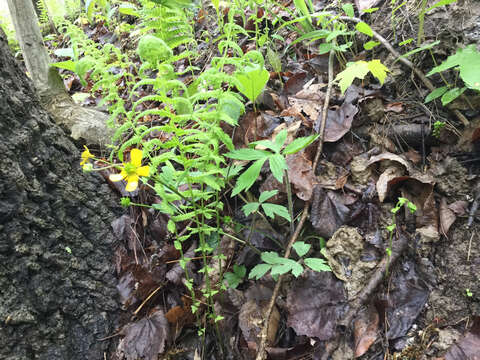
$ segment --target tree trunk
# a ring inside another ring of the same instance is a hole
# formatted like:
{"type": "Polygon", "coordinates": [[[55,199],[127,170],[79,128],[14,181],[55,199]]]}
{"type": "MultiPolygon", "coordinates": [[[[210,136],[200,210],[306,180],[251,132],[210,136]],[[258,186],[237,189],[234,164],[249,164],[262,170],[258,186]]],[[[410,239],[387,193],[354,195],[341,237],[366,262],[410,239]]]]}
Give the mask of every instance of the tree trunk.
{"type": "Polygon", "coordinates": [[[8,48],[5,34],[0,31],[0,360],[66,360],[103,359],[116,338],[103,341],[98,340],[114,334],[120,308],[116,300],[116,282],[112,260],[115,243],[110,224],[119,210],[118,203],[101,177],[82,173],[79,164],[79,152],[63,132],[40,106],[29,81],[17,65],[8,48]]]}
{"type": "Polygon", "coordinates": [[[105,145],[110,144],[113,131],[105,125],[109,116],[96,110],[84,108],[75,104],[64,88],[63,82],[55,68],[50,67],[50,59],[44,45],[34,8],[31,0],[7,0],[9,10],[26,66],[42,104],[58,124],[68,131],[72,138],[88,144],[105,145]]]}

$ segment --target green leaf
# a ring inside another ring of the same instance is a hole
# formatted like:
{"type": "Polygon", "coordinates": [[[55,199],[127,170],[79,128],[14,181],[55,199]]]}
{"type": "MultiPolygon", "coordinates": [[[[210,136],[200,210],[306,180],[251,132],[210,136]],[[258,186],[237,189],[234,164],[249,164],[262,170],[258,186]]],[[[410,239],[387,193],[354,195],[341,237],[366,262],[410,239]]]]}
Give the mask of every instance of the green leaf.
{"type": "Polygon", "coordinates": [[[378,10],[380,9],[377,7],[372,8],[363,10],[362,9],[362,13],[372,13],[377,11],[378,10]]]}
{"type": "Polygon", "coordinates": [[[248,278],[251,279],[256,278],[254,279],[259,280],[261,278],[271,269],[272,265],[266,264],[258,264],[250,271],[249,276],[248,278]]]}
{"type": "Polygon", "coordinates": [[[260,205],[260,203],[256,202],[246,203],[242,208],[243,212],[244,212],[245,216],[249,216],[252,213],[257,211],[260,205]]]}
{"type": "Polygon", "coordinates": [[[307,137],[301,137],[296,139],[286,146],[282,153],[286,155],[294,154],[301,150],[305,148],[312,143],[318,138],[318,134],[314,134],[307,137]]]}
{"type": "Polygon", "coordinates": [[[318,50],[319,55],[322,55],[330,52],[330,50],[334,48],[334,45],[331,43],[323,43],[319,45],[318,50]]]}
{"type": "Polygon", "coordinates": [[[265,191],[261,193],[259,198],[259,202],[262,203],[274,196],[278,193],[278,190],[272,190],[270,191],[265,191]]]}
{"type": "Polygon", "coordinates": [[[281,275],[290,272],[292,269],[292,265],[286,262],[285,263],[273,265],[272,267],[271,274],[273,276],[277,275],[281,275]]]}
{"type": "Polygon", "coordinates": [[[466,89],[466,87],[462,88],[454,88],[448,91],[441,97],[442,105],[444,106],[451,102],[461,95],[466,89]]]}
{"type": "Polygon", "coordinates": [[[72,60],[69,60],[60,62],[52,63],[51,62],[51,66],[59,68],[68,70],[74,72],[75,72],[75,62],[72,61],[72,60]]]}
{"type": "Polygon", "coordinates": [[[457,1],[458,0],[440,0],[429,8],[425,10],[425,13],[427,13],[436,8],[439,7],[443,6],[448,5],[457,1]]]}
{"type": "MultiPolygon", "coordinates": [[[[430,49],[439,44],[441,42],[438,40],[431,43],[427,44],[426,44],[420,47],[410,51],[400,56],[400,57],[405,58],[406,58],[416,53],[421,52],[421,51],[430,49]]],[[[393,62],[395,62],[399,59],[397,59],[393,62]]]]}
{"type": "Polygon", "coordinates": [[[288,133],[286,129],[284,129],[278,133],[275,138],[274,142],[275,146],[274,151],[278,153],[280,151],[286,140],[287,136],[288,133]]]}
{"type": "Polygon", "coordinates": [[[135,5],[126,2],[122,2],[118,9],[120,14],[131,16],[139,17],[140,15],[135,5]]]}
{"type": "Polygon", "coordinates": [[[440,97],[448,90],[448,88],[447,86],[443,86],[441,87],[436,89],[431,92],[425,99],[424,103],[427,103],[440,97]]]}
{"type": "Polygon", "coordinates": [[[255,161],[242,175],[240,175],[233,190],[231,195],[232,197],[244,190],[248,190],[255,182],[259,176],[261,169],[263,165],[266,160],[266,158],[260,159],[255,161]]]}
{"type": "Polygon", "coordinates": [[[266,152],[268,151],[259,150],[248,148],[241,148],[243,149],[234,150],[225,154],[228,157],[237,160],[247,160],[249,161],[254,160],[265,159],[272,153],[266,152]]]}
{"type": "Polygon", "coordinates": [[[368,67],[373,76],[377,78],[382,86],[384,82],[387,75],[387,72],[389,72],[389,69],[381,63],[381,61],[377,59],[375,59],[368,62],[368,67]]]}
{"type": "Polygon", "coordinates": [[[265,68],[255,64],[244,67],[242,71],[237,73],[235,76],[238,81],[237,87],[239,91],[243,94],[250,100],[254,102],[263,90],[269,79],[269,72],[265,68]]]}
{"type": "Polygon", "coordinates": [[[266,203],[262,203],[264,204],[261,204],[263,210],[264,210],[265,214],[271,218],[274,218],[274,214],[282,217],[286,219],[287,221],[291,221],[290,215],[286,207],[281,205],[266,203]]]}
{"type": "Polygon", "coordinates": [[[240,265],[234,264],[233,268],[234,270],[234,272],[238,277],[243,278],[246,274],[246,267],[244,265],[240,265]]]}
{"type": "Polygon", "coordinates": [[[410,39],[407,39],[399,43],[399,46],[403,46],[408,44],[412,42],[413,41],[415,40],[412,38],[408,38],[410,39]]]}
{"type": "Polygon", "coordinates": [[[369,70],[368,63],[362,60],[352,63],[348,63],[346,69],[339,73],[337,75],[335,80],[338,80],[342,95],[346,90],[353,82],[355,78],[363,79],[368,74],[369,70]]]}
{"type": "Polygon", "coordinates": [[[374,36],[373,35],[373,32],[371,28],[367,23],[363,22],[358,22],[355,27],[357,31],[358,31],[370,37],[374,36]]]}
{"type": "Polygon", "coordinates": [[[347,4],[343,4],[342,7],[343,10],[348,17],[354,17],[355,15],[353,5],[350,3],[345,3],[347,4]]]}
{"type": "Polygon", "coordinates": [[[364,49],[366,50],[370,50],[379,45],[380,43],[381,42],[373,41],[369,41],[363,45],[364,49]]]}
{"type": "Polygon", "coordinates": [[[323,259],[317,258],[307,258],[303,260],[306,266],[307,266],[313,270],[318,272],[323,271],[331,271],[331,269],[328,265],[323,259]]]}
{"type": "Polygon", "coordinates": [[[285,159],[281,154],[275,154],[271,156],[269,156],[269,165],[273,175],[277,181],[281,183],[283,182],[283,178],[284,170],[288,169],[285,159]]]}
{"type": "Polygon", "coordinates": [[[59,48],[61,49],[56,49],[54,52],[55,55],[61,57],[67,57],[74,58],[74,53],[73,48],[59,48]]]}
{"type": "Polygon", "coordinates": [[[261,258],[264,262],[272,265],[281,263],[283,262],[283,258],[280,257],[277,252],[271,251],[269,252],[262,252],[261,257],[261,258]]]}
{"type": "Polygon", "coordinates": [[[167,224],[167,230],[171,233],[175,233],[176,229],[176,225],[174,221],[170,219],[169,220],[167,224]]]}
{"type": "Polygon", "coordinates": [[[296,241],[292,246],[295,250],[297,253],[299,257],[303,257],[309,250],[311,247],[311,245],[301,241],[296,241]]]}

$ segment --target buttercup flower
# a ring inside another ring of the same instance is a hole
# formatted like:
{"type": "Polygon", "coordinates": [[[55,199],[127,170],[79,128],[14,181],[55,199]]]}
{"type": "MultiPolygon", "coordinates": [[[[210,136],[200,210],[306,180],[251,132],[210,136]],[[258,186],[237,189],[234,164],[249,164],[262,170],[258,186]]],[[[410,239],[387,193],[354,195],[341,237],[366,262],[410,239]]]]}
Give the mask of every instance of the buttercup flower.
{"type": "Polygon", "coordinates": [[[81,157],[82,160],[81,160],[80,164],[84,170],[90,158],[94,158],[94,157],[90,152],[88,148],[84,145],[85,150],[82,152],[81,157]]]}
{"type": "Polygon", "coordinates": [[[109,179],[114,182],[124,180],[128,181],[127,182],[126,190],[130,192],[135,190],[138,186],[139,176],[149,176],[149,166],[141,166],[141,161],[143,156],[143,152],[138,149],[132,149],[130,153],[130,159],[131,159],[129,163],[123,163],[120,174],[113,174],[109,176],[109,179]]]}

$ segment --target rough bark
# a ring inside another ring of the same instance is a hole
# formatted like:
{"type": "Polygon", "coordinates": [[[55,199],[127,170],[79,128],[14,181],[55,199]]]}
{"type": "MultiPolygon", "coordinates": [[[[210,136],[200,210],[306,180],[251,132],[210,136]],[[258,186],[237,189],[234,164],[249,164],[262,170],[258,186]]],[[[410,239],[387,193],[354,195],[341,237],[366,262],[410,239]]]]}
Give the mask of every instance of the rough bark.
{"type": "Polygon", "coordinates": [[[7,0],[9,10],[26,66],[42,104],[52,116],[56,122],[68,131],[72,138],[90,144],[105,145],[110,143],[113,130],[106,126],[108,116],[98,111],[84,108],[75,104],[65,89],[62,81],[57,71],[49,66],[50,60],[44,45],[34,8],[31,0],[7,0]]]}
{"type": "Polygon", "coordinates": [[[111,260],[116,241],[109,225],[119,211],[116,200],[100,176],[82,174],[79,164],[79,152],[65,134],[41,108],[29,81],[19,68],[9,51],[4,33],[0,31],[0,359],[5,360],[67,360],[102,359],[115,339],[103,341],[98,340],[114,333],[120,307],[116,300],[114,268],[111,260]]]}

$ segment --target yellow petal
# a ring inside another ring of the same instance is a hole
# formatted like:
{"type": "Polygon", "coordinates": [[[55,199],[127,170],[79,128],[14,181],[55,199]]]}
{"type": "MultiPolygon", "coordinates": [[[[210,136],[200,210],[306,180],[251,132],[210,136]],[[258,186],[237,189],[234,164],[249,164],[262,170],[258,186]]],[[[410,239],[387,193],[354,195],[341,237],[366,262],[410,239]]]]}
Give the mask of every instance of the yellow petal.
{"type": "Polygon", "coordinates": [[[136,190],[138,186],[138,181],[131,181],[127,183],[126,190],[127,191],[131,192],[132,191],[136,190]]]}
{"type": "Polygon", "coordinates": [[[139,167],[136,171],[137,175],[140,176],[145,176],[145,177],[149,175],[149,166],[141,166],[143,167],[139,167]]]}
{"type": "Polygon", "coordinates": [[[136,174],[131,174],[133,175],[126,176],[125,179],[128,183],[133,182],[138,182],[139,178],[140,177],[136,174]]]}
{"type": "Polygon", "coordinates": [[[143,156],[143,152],[141,150],[137,149],[132,149],[130,153],[131,161],[131,162],[134,166],[139,167],[141,166],[141,161],[143,156]]]}
{"type": "Polygon", "coordinates": [[[111,174],[109,177],[110,181],[115,182],[123,180],[124,178],[122,174],[111,174]]]}
{"type": "Polygon", "coordinates": [[[82,159],[80,163],[81,166],[84,166],[88,159],[89,158],[83,158],[83,157],[82,155],[82,159]]]}

